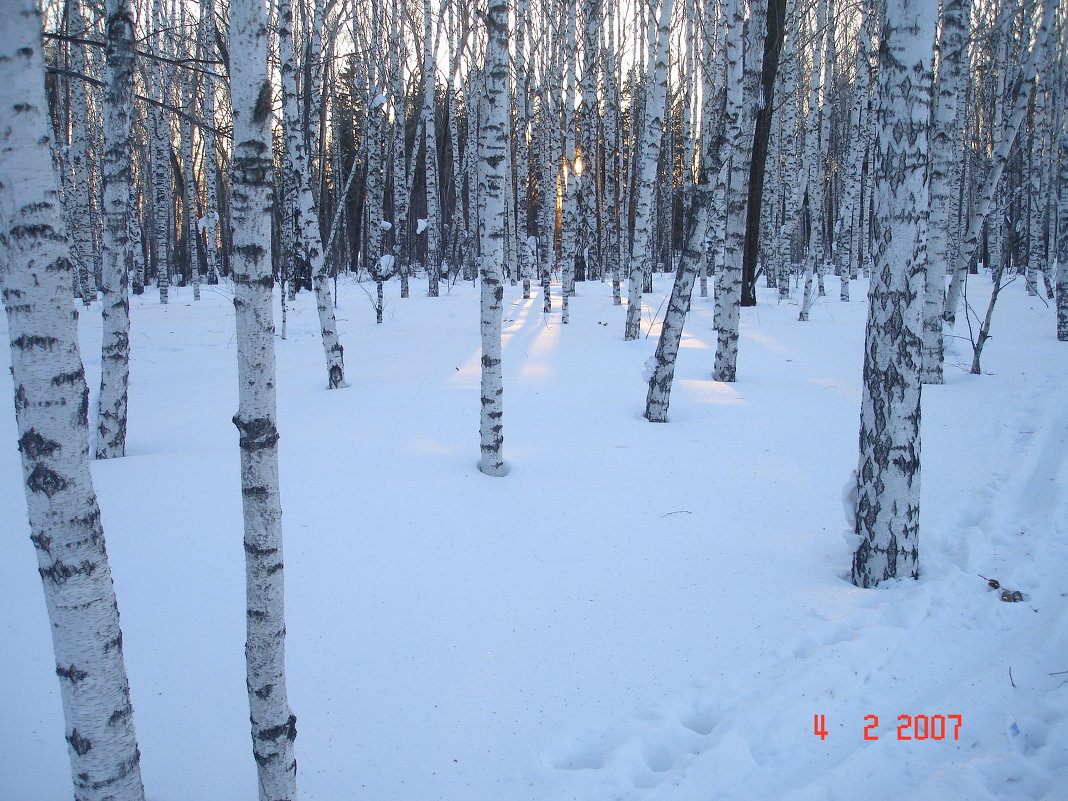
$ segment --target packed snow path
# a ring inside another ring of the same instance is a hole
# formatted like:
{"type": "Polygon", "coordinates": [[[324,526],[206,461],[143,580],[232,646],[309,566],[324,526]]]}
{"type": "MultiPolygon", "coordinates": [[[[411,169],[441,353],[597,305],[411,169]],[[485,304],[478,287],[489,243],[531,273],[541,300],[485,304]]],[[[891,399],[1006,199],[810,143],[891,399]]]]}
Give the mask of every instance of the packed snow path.
{"type": "MultiPolygon", "coordinates": [[[[337,320],[350,363],[349,390],[325,391],[315,306],[305,292],[290,311],[288,341],[278,343],[282,486],[285,516],[290,694],[298,722],[298,788],[307,801],[488,801],[928,798],[949,801],[1068,798],[1068,633],[1066,625],[1068,350],[1054,339],[1052,311],[1015,288],[1002,294],[982,378],[964,374],[965,351],[949,354],[946,386],[924,389],[921,581],[862,591],[845,582],[850,551],[839,498],[856,458],[864,303],[820,299],[809,323],[796,323],[797,307],[768,295],[743,314],[738,384],[712,383],[712,301],[694,299],[666,425],[644,421],[642,366],[655,347],[657,312],[667,281],[647,297],[639,342],[621,342],[621,315],[605,285],[579,283],[569,325],[505,287],[505,479],[478,474],[478,297],[468,284],[438,299],[388,297],[385,324],[377,327],[365,292],[342,279],[337,320]],[[897,740],[898,715],[961,715],[959,739],[897,740]],[[1023,603],[1002,603],[979,573],[1027,595],[1023,603]],[[877,740],[863,740],[868,715],[878,715],[877,740]],[[824,715],[826,739],[814,734],[814,715],[824,715]]],[[[230,419],[236,407],[232,308],[223,286],[194,306],[183,288],[168,307],[135,298],[129,458],[94,465],[120,605],[146,786],[152,801],[255,799],[243,667],[243,568],[236,438],[230,419]]],[[[47,625],[26,526],[11,411],[0,416],[0,436],[12,444],[0,464],[0,494],[10,535],[0,541],[0,674],[6,687],[0,798],[58,801],[71,794],[47,625]]],[[[83,349],[91,388],[98,382],[99,318],[82,314],[83,349]]]]}

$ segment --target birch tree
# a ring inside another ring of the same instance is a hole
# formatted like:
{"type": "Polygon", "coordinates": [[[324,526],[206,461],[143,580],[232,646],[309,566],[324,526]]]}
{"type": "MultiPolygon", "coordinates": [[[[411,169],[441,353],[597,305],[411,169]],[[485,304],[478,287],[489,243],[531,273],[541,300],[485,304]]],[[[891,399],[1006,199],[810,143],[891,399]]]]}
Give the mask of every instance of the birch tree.
{"type": "Polygon", "coordinates": [[[1061,185],[1058,190],[1061,197],[1057,204],[1057,231],[1058,235],[1057,256],[1057,339],[1062,342],[1068,342],[1068,129],[1061,132],[1061,185]]]}
{"type": "Polygon", "coordinates": [[[640,176],[637,191],[634,231],[630,252],[630,267],[628,283],[628,304],[625,323],[624,340],[629,341],[637,339],[640,333],[640,319],[642,300],[642,275],[649,258],[649,246],[652,236],[653,204],[656,175],[663,132],[667,91],[668,47],[673,5],[673,0],[661,0],[661,4],[655,45],[650,54],[649,73],[651,80],[650,95],[647,102],[642,136],[637,163],[640,176]]]}
{"type": "Polygon", "coordinates": [[[849,149],[838,221],[838,233],[836,237],[836,252],[841,284],[840,289],[840,301],[845,302],[850,301],[850,280],[857,273],[858,259],[858,242],[860,238],[861,192],[863,176],[863,164],[867,146],[869,124],[867,111],[870,87],[870,39],[868,15],[869,1],[865,0],[860,6],[853,92],[849,123],[849,149]]]}
{"type": "Polygon", "coordinates": [[[704,261],[704,246],[706,241],[712,191],[712,176],[719,172],[722,162],[721,137],[708,134],[697,181],[693,187],[684,227],[685,241],[658,343],[648,384],[645,417],[651,422],[666,422],[677,355],[697,273],[704,261]]]}
{"type": "MultiPolygon", "coordinates": [[[[1057,333],[1058,341],[1068,341],[1068,121],[1062,116],[1059,146],[1060,156],[1059,195],[1057,224],[1056,228],[1058,233],[1056,287],[1057,333]]],[[[1061,73],[1062,98],[1068,106],[1068,92],[1064,88],[1066,76],[1062,68],[1061,73]]],[[[1062,107],[1062,115],[1068,112],[1062,107]]]]}
{"type": "Polygon", "coordinates": [[[60,688],[75,799],[79,801],[140,801],[144,799],[117,605],[90,468],[87,413],[88,389],[78,347],[77,316],[73,306],[71,254],[53,168],[43,73],[40,20],[33,2],[12,3],[0,16],[0,107],[6,110],[0,133],[0,245],[7,252],[0,266],[0,280],[8,322],[15,393],[15,410],[29,521],[45,597],[60,688]]]}
{"type": "Polygon", "coordinates": [[[869,293],[869,311],[866,329],[855,530],[861,539],[853,558],[852,579],[857,586],[872,587],[895,577],[918,577],[919,568],[920,442],[920,376],[922,309],[924,296],[929,195],[925,161],[927,149],[933,74],[932,55],[937,6],[928,0],[901,0],[883,5],[878,79],[877,138],[874,159],[877,205],[876,238],[879,243],[869,293]]]}
{"type": "Polygon", "coordinates": [[[292,42],[292,16],[290,0],[279,0],[278,38],[283,106],[283,127],[289,161],[288,166],[296,182],[293,212],[295,229],[294,258],[310,268],[315,292],[322,339],[326,362],[329,389],[345,387],[343,349],[338,337],[334,305],[321,238],[321,232],[311,190],[310,173],[298,109],[296,85],[296,66],[292,42]]]}
{"type": "MultiPolygon", "coordinates": [[[[206,123],[203,134],[206,199],[203,216],[200,221],[200,227],[204,228],[208,283],[217,285],[219,278],[217,234],[220,218],[217,208],[217,178],[215,120],[215,75],[210,67],[205,71],[203,116],[206,123]]],[[[202,48],[205,59],[212,60],[216,58],[217,48],[214,0],[206,0],[202,8],[201,32],[202,48]]]]}
{"type": "MultiPolygon", "coordinates": [[[[437,37],[432,35],[432,21],[430,0],[423,0],[423,69],[424,91],[421,119],[425,158],[426,224],[427,243],[425,260],[428,280],[428,294],[432,297],[438,297],[441,260],[440,229],[439,163],[438,158],[436,112],[436,61],[437,37]]],[[[439,11],[439,20],[443,10],[439,11]]]]}
{"type": "Polygon", "coordinates": [[[953,269],[953,273],[945,305],[944,318],[951,326],[954,322],[968,267],[978,247],[983,227],[994,203],[995,194],[1008,161],[1011,149],[1025,118],[1035,82],[1034,77],[1044,54],[1051,24],[1057,5],[1057,0],[1044,0],[1041,20],[1028,56],[1021,65],[1017,79],[1017,88],[1014,94],[1013,111],[1003,128],[1000,140],[991,157],[986,177],[969,212],[967,230],[961,242],[953,269]]]}
{"type": "Polygon", "coordinates": [[[743,91],[744,61],[743,8],[740,0],[728,0],[727,29],[725,40],[725,53],[727,77],[725,120],[731,155],[724,226],[725,236],[725,258],[716,285],[715,325],[717,330],[717,345],[713,378],[718,381],[733,382],[736,378],[741,290],[742,251],[744,244],[746,191],[749,163],[742,151],[748,126],[746,116],[747,103],[743,91]]]}
{"type": "Polygon", "coordinates": [[[129,245],[127,222],[131,191],[131,144],[130,129],[135,61],[134,22],[129,0],[106,0],[107,74],[104,96],[104,176],[104,252],[102,284],[102,345],[101,382],[98,400],[98,434],[96,448],[96,458],[122,457],[125,453],[130,331],[127,249],[129,245]]]}
{"type": "Polygon", "coordinates": [[[943,0],[940,48],[940,62],[931,135],[929,253],[925,293],[922,366],[921,378],[924,383],[941,384],[943,379],[943,315],[945,304],[945,281],[950,232],[950,198],[953,193],[952,177],[959,159],[955,129],[964,92],[964,68],[967,62],[967,44],[970,30],[971,0],[943,0]]]}
{"type": "Polygon", "coordinates": [[[489,476],[503,476],[506,472],[502,451],[503,403],[501,330],[503,310],[505,192],[504,185],[508,155],[509,98],[507,93],[508,53],[508,4],[502,0],[490,0],[485,20],[488,34],[484,75],[485,85],[481,97],[482,107],[479,146],[478,175],[486,205],[480,220],[482,248],[481,271],[481,319],[480,328],[482,345],[480,438],[481,448],[480,471],[489,476]]]}
{"type": "Polygon", "coordinates": [[[277,445],[274,332],[272,309],[271,237],[270,232],[272,154],[270,129],[271,91],[266,62],[267,29],[262,0],[230,0],[230,82],[234,145],[231,180],[232,252],[240,408],[232,420],[239,432],[246,569],[247,638],[246,643],[247,681],[254,756],[257,768],[260,801],[296,801],[296,765],[293,746],[297,724],[288,704],[285,676],[284,576],[277,445]]]}

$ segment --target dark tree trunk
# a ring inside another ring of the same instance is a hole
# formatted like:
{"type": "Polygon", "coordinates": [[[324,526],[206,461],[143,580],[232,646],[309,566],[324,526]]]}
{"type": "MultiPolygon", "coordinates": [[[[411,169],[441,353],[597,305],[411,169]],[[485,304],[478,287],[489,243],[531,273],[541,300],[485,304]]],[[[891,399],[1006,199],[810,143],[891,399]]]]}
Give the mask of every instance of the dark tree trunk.
{"type": "Polygon", "coordinates": [[[758,102],[749,179],[746,228],[743,252],[742,275],[742,306],[756,306],[756,273],[759,250],[761,211],[764,185],[765,168],[771,132],[774,107],[774,88],[784,36],[786,0],[769,0],[767,12],[767,34],[765,40],[761,79],[761,97],[758,102]]]}

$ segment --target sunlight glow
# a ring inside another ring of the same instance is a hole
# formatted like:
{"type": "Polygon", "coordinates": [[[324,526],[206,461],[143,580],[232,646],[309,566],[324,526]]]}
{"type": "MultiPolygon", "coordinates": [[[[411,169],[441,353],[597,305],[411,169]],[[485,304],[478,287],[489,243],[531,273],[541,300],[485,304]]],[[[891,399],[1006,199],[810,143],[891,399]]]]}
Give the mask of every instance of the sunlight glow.
{"type": "Polygon", "coordinates": [[[760,331],[756,331],[751,328],[747,329],[743,327],[740,334],[748,339],[757,343],[776,353],[787,355],[793,355],[794,351],[780,342],[778,339],[760,331]]]}
{"type": "Polygon", "coordinates": [[[674,382],[687,392],[687,400],[696,403],[726,405],[748,405],[748,401],[734,388],[729,384],[708,379],[681,379],[674,382]]]}

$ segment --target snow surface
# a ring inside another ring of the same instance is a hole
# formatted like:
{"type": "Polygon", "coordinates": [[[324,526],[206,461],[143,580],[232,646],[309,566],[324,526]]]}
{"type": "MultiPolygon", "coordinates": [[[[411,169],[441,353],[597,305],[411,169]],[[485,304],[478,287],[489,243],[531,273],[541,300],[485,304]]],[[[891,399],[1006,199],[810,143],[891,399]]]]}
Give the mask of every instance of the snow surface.
{"type": "MultiPolygon", "coordinates": [[[[285,514],[289,693],[298,721],[298,787],[309,801],[657,801],[879,799],[949,801],[1068,798],[1068,468],[1068,345],[1054,340],[1054,311],[1016,286],[1002,293],[981,377],[966,375],[967,343],[951,339],[946,386],[924,389],[921,579],[864,591],[847,583],[850,549],[842,508],[843,487],[856,464],[864,301],[817,300],[808,323],[762,288],[760,306],[743,309],[738,384],[713,383],[712,301],[696,299],[680,353],[668,425],[645,422],[642,365],[654,350],[667,277],[646,297],[642,340],[622,342],[623,313],[604,284],[579,283],[568,324],[506,287],[504,444],[510,475],[493,479],[478,473],[479,346],[477,289],[461,283],[447,295],[400,300],[390,282],[386,323],[377,327],[368,294],[342,276],[336,303],[351,387],[327,392],[314,296],[303,292],[289,309],[289,339],[278,344],[282,487],[285,514]],[[961,715],[959,737],[897,740],[898,715],[961,715]],[[1024,603],[1002,603],[980,574],[1026,594],[1024,603]],[[878,715],[877,742],[863,739],[869,715],[878,715]],[[824,715],[828,737],[814,735],[814,715],[824,715]]],[[[237,407],[232,296],[223,285],[195,304],[184,287],[163,307],[150,292],[133,300],[129,456],[93,465],[119,601],[145,779],[149,801],[254,801],[256,794],[244,680],[244,577],[237,440],[230,418],[237,407]]],[[[11,405],[0,416],[0,508],[8,524],[0,545],[0,674],[6,723],[0,730],[0,799],[58,801],[71,795],[62,719],[43,599],[27,525],[11,405]]],[[[80,319],[91,388],[99,381],[100,320],[97,307],[80,319]]],[[[0,394],[13,392],[6,370],[0,394]]]]}

